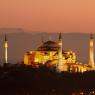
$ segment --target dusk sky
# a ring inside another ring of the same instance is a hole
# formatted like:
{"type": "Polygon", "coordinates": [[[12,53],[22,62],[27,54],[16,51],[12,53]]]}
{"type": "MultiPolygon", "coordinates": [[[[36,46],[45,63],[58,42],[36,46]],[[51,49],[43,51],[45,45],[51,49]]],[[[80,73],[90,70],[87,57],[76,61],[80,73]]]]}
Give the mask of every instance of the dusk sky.
{"type": "Polygon", "coordinates": [[[31,31],[49,32],[95,32],[95,0],[0,0],[0,28],[22,28],[31,31]]]}

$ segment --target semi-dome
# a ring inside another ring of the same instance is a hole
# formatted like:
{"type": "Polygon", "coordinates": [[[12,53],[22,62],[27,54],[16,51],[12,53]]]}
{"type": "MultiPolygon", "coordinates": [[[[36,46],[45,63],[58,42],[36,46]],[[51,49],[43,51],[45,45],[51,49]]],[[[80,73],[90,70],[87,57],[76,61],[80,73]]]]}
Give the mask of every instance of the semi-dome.
{"type": "Polygon", "coordinates": [[[59,48],[59,46],[57,42],[51,41],[46,41],[48,42],[44,42],[42,46],[38,47],[38,51],[57,51],[59,48]]]}

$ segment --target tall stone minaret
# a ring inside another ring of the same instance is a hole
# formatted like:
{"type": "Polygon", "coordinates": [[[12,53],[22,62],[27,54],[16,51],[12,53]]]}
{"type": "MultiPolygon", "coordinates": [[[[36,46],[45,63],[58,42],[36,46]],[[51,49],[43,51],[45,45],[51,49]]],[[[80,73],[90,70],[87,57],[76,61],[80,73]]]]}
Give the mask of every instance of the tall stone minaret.
{"type": "Polygon", "coordinates": [[[91,34],[90,37],[90,52],[89,56],[90,54],[89,59],[89,64],[93,69],[94,67],[94,41],[93,34],[91,34]]]}
{"type": "Polygon", "coordinates": [[[8,45],[7,36],[5,34],[5,40],[4,44],[5,52],[5,62],[7,65],[8,61],[8,45]]]}
{"type": "Polygon", "coordinates": [[[58,60],[57,71],[59,72],[63,71],[63,67],[62,56],[62,36],[60,32],[59,36],[59,40],[58,43],[59,47],[58,52],[58,60]]]}

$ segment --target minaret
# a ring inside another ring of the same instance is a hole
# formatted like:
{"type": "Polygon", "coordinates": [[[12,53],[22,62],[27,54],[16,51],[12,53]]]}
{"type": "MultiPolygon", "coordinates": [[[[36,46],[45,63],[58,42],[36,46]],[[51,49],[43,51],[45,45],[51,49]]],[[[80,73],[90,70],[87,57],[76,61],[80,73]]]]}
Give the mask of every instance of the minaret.
{"type": "Polygon", "coordinates": [[[60,32],[59,36],[59,40],[58,43],[59,47],[58,52],[58,60],[57,71],[59,72],[63,71],[63,67],[62,56],[62,36],[60,32]]]}
{"type": "Polygon", "coordinates": [[[8,45],[7,36],[5,34],[5,40],[4,44],[5,52],[5,62],[7,65],[8,61],[8,45]]]}
{"type": "Polygon", "coordinates": [[[90,37],[90,53],[89,60],[89,64],[93,69],[94,67],[94,41],[93,34],[91,34],[90,37]]]}

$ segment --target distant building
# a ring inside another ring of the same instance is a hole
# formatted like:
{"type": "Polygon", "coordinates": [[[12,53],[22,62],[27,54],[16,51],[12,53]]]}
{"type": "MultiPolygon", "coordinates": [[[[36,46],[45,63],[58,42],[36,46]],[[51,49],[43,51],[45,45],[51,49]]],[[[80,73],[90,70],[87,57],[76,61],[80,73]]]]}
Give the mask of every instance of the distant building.
{"type": "Polygon", "coordinates": [[[49,68],[57,68],[55,69],[59,72],[63,71],[78,72],[83,72],[89,70],[91,70],[92,67],[88,64],[84,64],[77,62],[77,58],[75,53],[72,51],[64,51],[62,41],[61,32],[59,35],[59,38],[57,42],[51,41],[49,41],[43,42],[41,46],[36,49],[38,50],[34,51],[29,51],[24,54],[24,64],[29,65],[30,65],[35,68],[39,68],[39,67],[44,65],[48,67],[49,68]]]}

